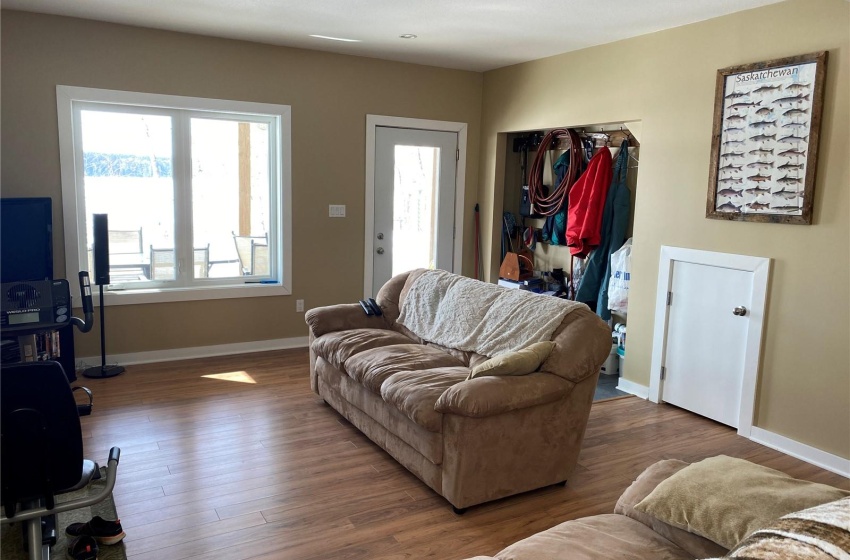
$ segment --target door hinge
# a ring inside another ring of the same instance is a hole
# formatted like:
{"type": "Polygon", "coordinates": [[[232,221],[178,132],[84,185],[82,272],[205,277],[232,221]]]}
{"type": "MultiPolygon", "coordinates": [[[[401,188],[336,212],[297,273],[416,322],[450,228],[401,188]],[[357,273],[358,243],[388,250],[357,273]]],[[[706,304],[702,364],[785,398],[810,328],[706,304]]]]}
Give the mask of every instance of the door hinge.
{"type": "Polygon", "coordinates": [[[669,291],[667,293],[667,299],[666,303],[668,307],[669,306],[672,304],[672,293],[673,292],[669,291]]]}
{"type": "Polygon", "coordinates": [[[665,366],[661,366],[661,380],[665,380],[666,376],[666,368],[665,366]]]}
{"type": "Polygon", "coordinates": [[[456,151],[456,161],[459,161],[459,148],[457,148],[456,151]]]}

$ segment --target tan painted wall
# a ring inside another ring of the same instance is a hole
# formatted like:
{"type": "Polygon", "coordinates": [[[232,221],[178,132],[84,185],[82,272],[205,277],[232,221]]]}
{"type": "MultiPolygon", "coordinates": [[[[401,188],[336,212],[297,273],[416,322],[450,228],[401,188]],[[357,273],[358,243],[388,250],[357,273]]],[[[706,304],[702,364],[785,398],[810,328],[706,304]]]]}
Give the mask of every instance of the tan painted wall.
{"type": "MultiPolygon", "coordinates": [[[[850,296],[850,165],[848,155],[850,107],[850,3],[843,0],[792,0],[700,23],[485,73],[482,134],[481,201],[483,229],[494,234],[483,242],[485,256],[498,252],[498,226],[491,217],[501,215],[501,192],[493,193],[504,171],[504,161],[497,157],[501,132],[593,123],[642,120],[640,169],[637,191],[626,379],[648,386],[660,245],[669,245],[774,258],[755,425],[843,457],[850,457],[850,296]],[[723,222],[704,219],[717,68],[818,51],[830,50],[813,226],[723,222]]],[[[484,266],[492,275],[498,264],[494,258],[484,266]]]]}
{"type": "MultiPolygon", "coordinates": [[[[365,114],[373,114],[468,122],[467,215],[471,216],[476,199],[482,87],[482,74],[229,40],[12,11],[2,11],[2,196],[51,196],[54,200],[56,277],[65,272],[55,91],[56,84],[284,104],[292,105],[293,207],[293,295],[169,304],[111,306],[108,310],[108,349],[113,354],[263,340],[307,335],[303,315],[295,312],[295,298],[305,298],[307,308],[362,298],[364,230],[365,114]],[[329,203],[347,205],[347,219],[327,219],[329,203]]],[[[97,331],[76,337],[78,355],[99,355],[97,331]]],[[[464,271],[471,274],[473,231],[466,230],[464,271]]]]}

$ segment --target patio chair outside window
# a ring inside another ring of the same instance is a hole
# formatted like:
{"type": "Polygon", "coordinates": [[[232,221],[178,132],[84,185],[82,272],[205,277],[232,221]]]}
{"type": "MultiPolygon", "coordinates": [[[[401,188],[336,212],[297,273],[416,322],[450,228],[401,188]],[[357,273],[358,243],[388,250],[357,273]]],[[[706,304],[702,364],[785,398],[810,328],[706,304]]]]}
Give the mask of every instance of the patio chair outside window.
{"type": "Polygon", "coordinates": [[[260,236],[242,236],[232,233],[243,276],[252,276],[269,275],[270,271],[269,262],[269,255],[268,240],[266,235],[260,236]]]}
{"type": "Polygon", "coordinates": [[[210,269],[209,258],[209,243],[206,247],[200,248],[194,248],[193,253],[194,278],[207,278],[210,269]]]}
{"type": "Polygon", "coordinates": [[[251,270],[253,275],[262,276],[266,276],[270,274],[269,257],[269,249],[268,244],[264,244],[252,241],[251,248],[251,270]]]}
{"type": "Polygon", "coordinates": [[[108,236],[109,250],[110,254],[143,254],[142,228],[135,230],[108,230],[108,236]]]}
{"type": "MultiPolygon", "coordinates": [[[[176,278],[175,259],[175,254],[173,249],[158,249],[150,245],[150,280],[173,280],[176,278]]],[[[194,278],[204,278],[208,277],[209,267],[209,243],[206,247],[194,249],[193,255],[194,278]]]]}
{"type": "MultiPolygon", "coordinates": [[[[111,282],[115,283],[130,282],[146,280],[147,270],[143,246],[142,228],[135,230],[108,230],[108,240],[110,260],[110,266],[109,270],[111,282]]],[[[88,246],[88,259],[89,271],[94,270],[93,255],[93,248],[88,246]]]]}

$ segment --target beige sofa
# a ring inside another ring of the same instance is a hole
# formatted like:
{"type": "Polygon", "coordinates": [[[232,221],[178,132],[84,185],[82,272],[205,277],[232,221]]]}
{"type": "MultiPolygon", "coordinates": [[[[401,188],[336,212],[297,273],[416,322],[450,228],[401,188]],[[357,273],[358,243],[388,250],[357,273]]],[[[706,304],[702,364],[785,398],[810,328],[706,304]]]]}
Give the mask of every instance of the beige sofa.
{"type": "Polygon", "coordinates": [[[389,454],[453,505],[458,512],[470,506],[565,481],[576,465],[600,368],[610,349],[610,332],[607,325],[585,307],[569,313],[551,336],[556,348],[536,372],[524,376],[467,378],[470,369],[488,357],[425,343],[397,322],[407,292],[422,270],[394,276],[375,297],[384,312],[381,317],[367,316],[358,304],[345,304],[313,309],[305,315],[310,331],[311,386],[314,392],[389,454]]]}
{"type": "Polygon", "coordinates": [[[847,491],[791,478],[784,474],[737,459],[721,456],[690,465],[675,459],[663,460],[648,467],[620,497],[613,513],[586,517],[566,522],[510,545],[493,556],[477,556],[468,560],[599,560],[625,559],[688,560],[725,557],[746,560],[771,560],[786,559],[809,560],[839,557],[821,554],[823,550],[844,549],[845,554],[850,554],[850,503],[847,491]],[[660,517],[670,516],[669,523],[643,511],[648,501],[663,512],[660,517]],[[716,476],[703,477],[707,469],[713,469],[716,476]],[[687,467],[703,469],[686,475],[687,467]],[[722,489],[727,479],[729,487],[726,492],[722,489]]]}

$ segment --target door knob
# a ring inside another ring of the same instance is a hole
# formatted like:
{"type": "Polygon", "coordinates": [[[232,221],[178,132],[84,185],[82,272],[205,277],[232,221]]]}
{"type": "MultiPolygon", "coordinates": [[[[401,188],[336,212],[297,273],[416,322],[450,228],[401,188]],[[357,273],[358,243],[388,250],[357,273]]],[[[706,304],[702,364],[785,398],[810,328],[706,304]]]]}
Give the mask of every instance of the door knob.
{"type": "Polygon", "coordinates": [[[383,240],[384,238],[384,234],[379,232],[377,235],[377,239],[379,240],[383,240]]]}
{"type": "Polygon", "coordinates": [[[746,315],[748,311],[746,307],[742,306],[738,306],[733,309],[733,315],[738,316],[744,316],[746,315]]]}
{"type": "Polygon", "coordinates": [[[380,255],[384,254],[384,248],[382,247],[378,247],[376,250],[377,254],[381,254],[380,255]]]}

